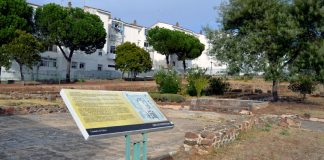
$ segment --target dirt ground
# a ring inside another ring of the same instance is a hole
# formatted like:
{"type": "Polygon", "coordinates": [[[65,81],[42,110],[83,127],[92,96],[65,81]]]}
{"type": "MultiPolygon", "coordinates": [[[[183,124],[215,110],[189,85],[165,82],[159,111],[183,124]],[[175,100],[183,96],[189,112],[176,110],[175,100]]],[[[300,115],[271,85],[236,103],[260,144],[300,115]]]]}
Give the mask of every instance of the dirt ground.
{"type": "Polygon", "coordinates": [[[215,150],[211,154],[201,156],[197,155],[190,155],[180,152],[172,157],[171,160],[216,160],[220,159],[225,160],[289,160],[320,160],[324,159],[324,136],[323,132],[316,132],[307,130],[292,128],[284,128],[277,126],[271,126],[269,130],[267,130],[260,128],[256,129],[256,128],[242,134],[238,140],[228,145],[221,148],[215,150]]]}
{"type": "Polygon", "coordinates": [[[66,84],[31,84],[27,85],[19,84],[0,84],[0,93],[17,92],[27,93],[42,92],[58,92],[63,88],[80,89],[101,90],[115,90],[136,91],[156,91],[156,86],[155,81],[135,81],[113,80],[98,80],[94,81],[79,82],[66,84]]]}
{"type": "MultiPolygon", "coordinates": [[[[190,155],[180,152],[173,156],[171,160],[198,160],[202,159],[211,160],[222,159],[229,160],[236,159],[241,160],[249,159],[253,160],[266,159],[281,159],[286,160],[295,159],[299,160],[310,159],[324,159],[324,132],[310,131],[324,125],[319,125],[309,124],[311,130],[290,128],[283,128],[276,125],[270,126],[271,129],[267,131],[261,128],[256,128],[245,133],[238,140],[227,146],[216,150],[212,153],[203,156],[195,155],[190,155]]],[[[23,106],[43,104],[54,105],[64,105],[59,98],[53,101],[42,99],[10,99],[11,92],[17,92],[25,94],[32,93],[43,93],[52,92],[57,93],[63,88],[85,89],[98,90],[113,90],[136,91],[156,91],[157,87],[154,81],[140,81],[134,82],[119,80],[104,80],[102,81],[90,81],[67,84],[41,84],[35,85],[9,84],[0,84],[0,106],[23,106]]],[[[324,119],[324,97],[316,97],[308,96],[306,100],[302,101],[294,99],[283,100],[279,102],[270,102],[268,107],[255,111],[254,114],[274,114],[278,115],[287,114],[296,114],[301,117],[312,117],[324,119]]],[[[230,80],[231,88],[252,89],[250,90],[259,89],[267,90],[271,89],[271,83],[256,79],[258,80],[240,81],[230,80]]],[[[209,113],[202,115],[195,112],[190,113],[182,112],[181,113],[170,110],[169,116],[179,116],[184,119],[196,121],[198,118],[200,122],[209,123],[218,123],[224,120],[222,117],[215,119],[211,119],[209,113]]],[[[282,83],[280,91],[281,96],[296,95],[287,90],[287,84],[282,83]]],[[[234,116],[228,114],[227,117],[234,116]]]]}
{"type": "Polygon", "coordinates": [[[307,118],[307,116],[324,119],[324,98],[322,97],[308,97],[305,101],[299,102],[278,102],[274,103],[274,102],[269,103],[269,106],[263,109],[258,110],[253,113],[257,114],[274,114],[278,115],[287,114],[295,114],[301,117],[303,117],[307,118]]]}

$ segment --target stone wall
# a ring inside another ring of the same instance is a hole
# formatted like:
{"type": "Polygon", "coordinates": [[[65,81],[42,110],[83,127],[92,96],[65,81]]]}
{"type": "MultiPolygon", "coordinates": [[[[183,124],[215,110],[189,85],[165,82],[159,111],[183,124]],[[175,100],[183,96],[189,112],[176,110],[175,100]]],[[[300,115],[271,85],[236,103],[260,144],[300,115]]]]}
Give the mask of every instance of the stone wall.
{"type": "Polygon", "coordinates": [[[204,98],[201,98],[197,99],[192,99],[191,102],[190,106],[190,110],[208,111],[223,112],[233,112],[237,113],[241,111],[242,110],[247,110],[251,111],[266,107],[268,106],[268,102],[249,100],[229,99],[221,99],[209,98],[211,99],[204,98]]]}
{"type": "Polygon", "coordinates": [[[41,114],[58,113],[63,113],[67,112],[67,108],[65,106],[53,105],[36,105],[34,106],[16,106],[12,107],[6,106],[0,106],[0,116],[15,115],[36,114],[41,114]]]}
{"type": "Polygon", "coordinates": [[[259,119],[255,117],[251,117],[246,120],[240,122],[236,122],[234,121],[229,123],[221,126],[213,126],[207,127],[203,130],[199,132],[189,132],[185,133],[185,138],[184,145],[185,151],[189,151],[193,149],[197,149],[199,154],[200,153],[207,153],[214,148],[218,148],[233,141],[239,136],[240,132],[245,131],[249,129],[253,126],[259,123],[259,119]]]}
{"type": "Polygon", "coordinates": [[[205,127],[203,130],[196,132],[186,132],[185,135],[184,145],[183,146],[185,151],[196,151],[200,154],[204,154],[209,152],[213,150],[214,148],[218,148],[223,146],[237,139],[239,134],[252,128],[253,127],[261,127],[266,125],[264,124],[277,124],[283,127],[289,127],[300,128],[301,123],[298,120],[298,116],[294,115],[265,115],[260,117],[254,116],[250,116],[244,117],[240,120],[230,121],[220,126],[218,125],[205,127]]]}

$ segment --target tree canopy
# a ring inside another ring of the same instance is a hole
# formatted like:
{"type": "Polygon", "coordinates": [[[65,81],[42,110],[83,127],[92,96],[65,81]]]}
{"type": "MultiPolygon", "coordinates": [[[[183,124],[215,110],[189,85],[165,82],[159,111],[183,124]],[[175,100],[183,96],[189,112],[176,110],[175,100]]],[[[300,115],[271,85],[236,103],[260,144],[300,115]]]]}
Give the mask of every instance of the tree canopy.
{"type": "Polygon", "coordinates": [[[24,31],[18,30],[15,32],[16,36],[11,42],[2,46],[3,52],[6,53],[14,60],[18,63],[20,68],[21,80],[24,81],[24,77],[22,68],[25,66],[29,68],[33,68],[31,67],[40,60],[40,57],[39,53],[43,50],[42,44],[31,34],[24,31]]]}
{"type": "Polygon", "coordinates": [[[25,0],[0,0],[0,71],[2,66],[3,66],[7,68],[11,65],[10,58],[10,54],[4,52],[1,46],[10,42],[15,38],[15,33],[17,29],[24,30],[28,32],[32,32],[32,14],[33,12],[32,7],[27,4],[25,0]]]}
{"type": "Polygon", "coordinates": [[[205,48],[204,44],[202,44],[199,40],[199,39],[192,35],[189,35],[183,32],[178,31],[174,31],[173,37],[174,36],[178,38],[173,38],[177,40],[177,42],[175,42],[176,46],[174,49],[173,53],[174,53],[177,55],[178,59],[179,60],[183,62],[183,68],[185,73],[186,71],[186,65],[185,60],[191,60],[199,57],[202,53],[205,48]]]}
{"type": "Polygon", "coordinates": [[[177,46],[173,43],[177,41],[174,39],[172,39],[176,37],[174,36],[172,36],[172,31],[168,29],[157,27],[151,28],[153,29],[148,30],[147,36],[147,40],[148,42],[154,49],[155,50],[161,54],[166,56],[166,64],[169,65],[169,56],[174,53],[172,53],[171,49],[177,46]]]}
{"type": "MultiPolygon", "coordinates": [[[[317,59],[317,62],[310,59],[312,57],[319,57],[324,53],[319,51],[323,43],[323,24],[324,12],[323,1],[319,0],[304,1],[300,0],[287,1],[283,0],[270,0],[266,1],[254,0],[229,0],[228,4],[223,5],[220,10],[221,16],[221,23],[223,27],[219,30],[214,30],[207,28],[208,37],[213,45],[211,52],[216,58],[228,64],[229,72],[254,73],[264,73],[265,78],[273,81],[273,87],[272,91],[275,102],[278,98],[277,90],[279,81],[283,78],[286,73],[296,73],[297,70],[303,68],[302,65],[296,65],[300,61],[305,64],[305,60],[309,63],[323,63],[322,58],[317,59]]],[[[319,71],[323,69],[323,65],[318,66],[318,69],[313,65],[309,64],[307,68],[314,71],[314,69],[319,71]]]]}
{"type": "Polygon", "coordinates": [[[146,72],[152,69],[152,62],[149,53],[143,49],[137,46],[134,43],[126,42],[116,47],[116,57],[115,61],[116,65],[116,68],[121,70],[123,72],[132,72],[134,77],[135,79],[137,75],[137,74],[142,72],[146,72]]]}
{"type": "Polygon", "coordinates": [[[70,75],[71,61],[75,50],[83,51],[87,54],[93,53],[98,49],[103,48],[106,41],[106,32],[104,28],[103,23],[97,15],[91,14],[86,12],[80,8],[68,8],[54,4],[46,4],[36,10],[35,20],[36,28],[38,36],[49,44],[54,44],[58,46],[63,55],[67,61],[67,66],[66,81],[69,82],[70,80],[70,75]],[[68,51],[63,48],[64,47],[68,48],[68,51]]]}
{"type": "Polygon", "coordinates": [[[169,55],[175,54],[178,56],[178,60],[184,61],[183,62],[184,71],[186,68],[185,60],[191,60],[196,58],[199,57],[204,49],[204,44],[200,43],[199,39],[192,35],[190,35],[180,31],[174,30],[165,29],[165,28],[154,27],[148,31],[147,39],[150,45],[153,46],[154,50],[166,56],[166,62],[168,66],[169,64],[169,55]]]}

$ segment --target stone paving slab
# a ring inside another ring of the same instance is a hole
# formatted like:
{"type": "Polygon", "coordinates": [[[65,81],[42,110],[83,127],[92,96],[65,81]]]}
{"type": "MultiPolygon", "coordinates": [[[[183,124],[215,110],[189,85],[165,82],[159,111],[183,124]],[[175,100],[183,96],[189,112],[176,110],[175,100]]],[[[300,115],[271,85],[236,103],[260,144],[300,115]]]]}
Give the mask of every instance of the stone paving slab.
{"type": "MultiPolygon", "coordinates": [[[[60,113],[58,114],[32,115],[8,116],[4,116],[0,117],[0,159],[16,160],[21,159],[45,160],[52,159],[66,160],[79,159],[113,160],[124,159],[124,138],[122,137],[91,139],[85,141],[72,118],[68,113],[60,113]]],[[[218,123],[222,120],[233,117],[216,113],[186,111],[164,110],[166,114],[175,123],[175,128],[171,130],[151,133],[148,134],[148,157],[155,157],[175,151],[182,145],[184,138],[184,132],[202,129],[205,125],[218,123]]],[[[139,140],[141,137],[137,135],[132,136],[132,140],[139,140]]]]}

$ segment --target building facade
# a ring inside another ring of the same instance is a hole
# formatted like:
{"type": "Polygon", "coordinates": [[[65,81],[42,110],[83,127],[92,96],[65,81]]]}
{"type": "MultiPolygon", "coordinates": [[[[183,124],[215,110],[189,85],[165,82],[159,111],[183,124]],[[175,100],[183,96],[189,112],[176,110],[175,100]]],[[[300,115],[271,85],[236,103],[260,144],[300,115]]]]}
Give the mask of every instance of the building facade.
{"type": "MultiPolygon", "coordinates": [[[[75,51],[72,59],[71,70],[71,79],[112,79],[121,77],[121,72],[115,69],[115,60],[116,56],[115,51],[117,46],[125,42],[129,42],[134,43],[138,46],[143,48],[149,52],[153,63],[152,72],[146,74],[142,74],[142,76],[153,76],[151,74],[162,66],[166,66],[165,56],[158,53],[150,47],[146,40],[146,33],[149,28],[138,25],[135,19],[133,23],[127,23],[119,19],[113,18],[110,12],[96,8],[85,6],[84,9],[85,11],[99,16],[103,23],[106,31],[107,32],[106,43],[102,49],[99,49],[95,52],[91,54],[86,54],[81,51],[75,51]]],[[[23,72],[26,80],[64,80],[65,78],[67,62],[66,61],[58,47],[54,45],[55,46],[49,46],[45,52],[41,53],[41,61],[31,69],[24,67],[23,72]]],[[[175,25],[159,22],[149,27],[151,28],[156,26],[174,30],[178,30],[196,36],[205,45],[205,49],[202,55],[198,58],[194,60],[190,60],[186,61],[188,68],[196,66],[206,68],[208,69],[207,74],[216,74],[221,72],[219,71],[225,71],[226,67],[215,60],[211,59],[208,55],[209,45],[207,38],[202,34],[195,33],[187,29],[182,28],[177,24],[175,25]]],[[[20,73],[18,64],[14,61],[9,69],[2,68],[0,74],[1,81],[12,80],[20,80],[20,73]]],[[[181,61],[177,61],[177,56],[173,55],[170,58],[170,62],[174,67],[176,69],[181,72],[183,70],[181,61]]],[[[40,6],[33,4],[29,4],[35,9],[40,6]]],[[[68,48],[62,48],[66,50],[68,48]]]]}

